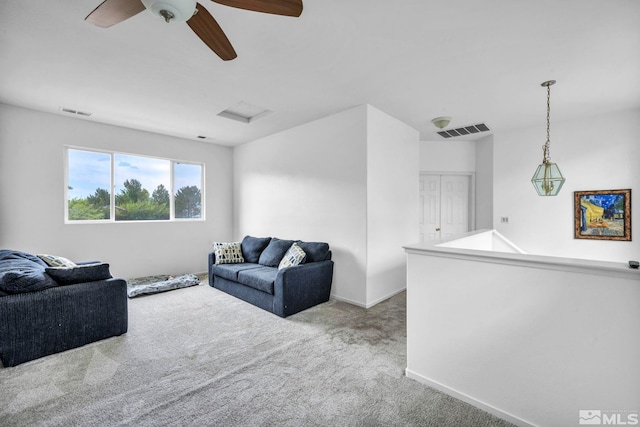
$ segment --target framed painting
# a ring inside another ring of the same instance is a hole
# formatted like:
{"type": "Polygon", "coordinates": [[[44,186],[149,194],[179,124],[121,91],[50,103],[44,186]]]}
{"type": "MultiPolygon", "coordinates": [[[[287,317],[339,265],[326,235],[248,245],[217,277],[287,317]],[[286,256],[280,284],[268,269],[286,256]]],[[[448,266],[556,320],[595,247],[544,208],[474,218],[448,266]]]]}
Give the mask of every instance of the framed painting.
{"type": "Polygon", "coordinates": [[[631,241],[631,189],[618,190],[574,191],[575,231],[574,239],[587,239],[631,241]]]}

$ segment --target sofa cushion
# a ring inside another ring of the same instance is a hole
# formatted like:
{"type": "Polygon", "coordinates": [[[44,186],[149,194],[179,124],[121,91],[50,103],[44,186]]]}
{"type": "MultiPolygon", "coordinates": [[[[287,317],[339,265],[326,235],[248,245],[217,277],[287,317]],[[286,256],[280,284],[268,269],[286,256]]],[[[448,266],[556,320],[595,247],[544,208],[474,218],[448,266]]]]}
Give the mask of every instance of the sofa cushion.
{"type": "Polygon", "coordinates": [[[58,283],[62,285],[66,285],[110,279],[112,276],[109,269],[109,264],[103,264],[92,264],[77,266],[72,268],[58,267],[48,267],[45,269],[46,273],[54,279],[58,283]]]}
{"type": "Polygon", "coordinates": [[[64,257],[46,254],[40,254],[36,255],[50,267],[65,267],[69,268],[76,267],[77,264],[70,260],[64,257]]]}
{"type": "Polygon", "coordinates": [[[276,238],[272,238],[271,240],[260,256],[259,260],[259,264],[266,266],[273,267],[277,267],[287,251],[295,241],[291,240],[283,240],[276,238]]]}
{"type": "Polygon", "coordinates": [[[306,254],[298,245],[295,241],[287,251],[279,264],[278,269],[280,269],[295,266],[300,264],[305,260],[306,254]]]}
{"type": "Polygon", "coordinates": [[[274,284],[278,269],[274,267],[269,267],[263,266],[257,268],[239,271],[237,281],[240,283],[253,288],[273,295],[274,291],[274,284]]]}
{"type": "Polygon", "coordinates": [[[306,253],[305,263],[313,262],[317,262],[327,260],[329,255],[329,244],[322,242],[298,242],[298,246],[306,253]]]}
{"type": "Polygon", "coordinates": [[[251,263],[239,263],[235,264],[228,264],[212,265],[212,273],[217,276],[233,281],[237,281],[238,272],[251,269],[260,268],[261,266],[257,264],[251,263]]]}
{"type": "Polygon", "coordinates": [[[10,250],[0,250],[0,291],[6,294],[13,294],[37,291],[57,286],[57,283],[49,276],[45,272],[46,265],[41,259],[34,255],[18,251],[10,250]]]}
{"type": "Polygon", "coordinates": [[[242,239],[241,245],[242,253],[246,262],[251,263],[258,263],[261,254],[267,246],[271,240],[271,237],[260,238],[247,235],[242,239]]]}
{"type": "Polygon", "coordinates": [[[242,254],[240,242],[234,242],[226,243],[216,242],[213,244],[215,256],[215,264],[226,264],[241,263],[245,262],[242,254]]]}

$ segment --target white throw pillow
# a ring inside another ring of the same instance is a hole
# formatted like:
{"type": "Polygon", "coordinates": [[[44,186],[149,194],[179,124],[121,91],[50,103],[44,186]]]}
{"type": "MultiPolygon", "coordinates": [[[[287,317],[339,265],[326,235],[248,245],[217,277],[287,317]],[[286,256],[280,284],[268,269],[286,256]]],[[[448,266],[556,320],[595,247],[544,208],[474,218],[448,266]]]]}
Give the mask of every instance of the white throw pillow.
{"type": "Polygon", "coordinates": [[[232,242],[228,243],[220,242],[213,243],[215,258],[215,264],[223,264],[240,263],[244,263],[245,261],[242,254],[241,246],[241,242],[232,242]]]}
{"type": "Polygon", "coordinates": [[[78,266],[74,262],[66,258],[59,256],[44,254],[38,254],[37,256],[43,261],[50,267],[67,268],[73,268],[78,266]]]}
{"type": "Polygon", "coordinates": [[[306,254],[300,247],[297,243],[293,243],[285,254],[280,263],[278,267],[280,269],[295,266],[300,264],[305,260],[306,254]]]}

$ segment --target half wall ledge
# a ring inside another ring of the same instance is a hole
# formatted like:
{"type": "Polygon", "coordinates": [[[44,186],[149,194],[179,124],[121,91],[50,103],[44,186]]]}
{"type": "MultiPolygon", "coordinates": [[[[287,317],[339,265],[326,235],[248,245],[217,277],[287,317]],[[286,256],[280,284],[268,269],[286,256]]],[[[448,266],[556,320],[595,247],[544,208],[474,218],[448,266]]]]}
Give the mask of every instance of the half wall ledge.
{"type": "Polygon", "coordinates": [[[463,259],[472,261],[485,262],[543,269],[548,269],[588,274],[592,274],[633,279],[637,280],[640,286],[640,270],[629,268],[626,262],[615,262],[537,255],[527,253],[494,229],[485,229],[469,232],[453,238],[413,244],[404,246],[405,252],[411,254],[463,259]]]}
{"type": "Polygon", "coordinates": [[[407,261],[407,376],[458,398],[519,426],[557,426],[578,425],[580,411],[590,409],[614,409],[635,414],[639,413],[640,391],[640,339],[640,272],[629,268],[625,263],[593,261],[526,254],[494,230],[482,230],[448,241],[438,241],[405,246],[407,261]]]}

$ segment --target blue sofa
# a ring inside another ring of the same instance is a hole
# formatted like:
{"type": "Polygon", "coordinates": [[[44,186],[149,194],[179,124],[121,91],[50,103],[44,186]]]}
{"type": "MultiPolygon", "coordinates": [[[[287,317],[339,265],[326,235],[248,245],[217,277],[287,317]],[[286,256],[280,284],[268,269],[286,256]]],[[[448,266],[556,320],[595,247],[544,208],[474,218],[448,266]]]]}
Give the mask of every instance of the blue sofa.
{"type": "Polygon", "coordinates": [[[328,243],[321,242],[306,242],[266,237],[262,238],[245,236],[242,242],[237,242],[241,249],[241,253],[230,257],[222,264],[220,257],[216,258],[216,250],[210,253],[208,258],[209,280],[210,286],[225,292],[281,317],[286,317],[329,300],[333,274],[333,263],[328,243]],[[301,264],[285,267],[283,260],[294,243],[303,251],[301,264]]]}
{"type": "Polygon", "coordinates": [[[0,360],[4,367],[14,366],[31,360],[77,347],[106,338],[126,333],[128,326],[128,304],[126,280],[111,278],[108,264],[96,263],[79,263],[74,268],[52,267],[37,256],[20,251],[1,249],[0,254],[0,360]]]}

